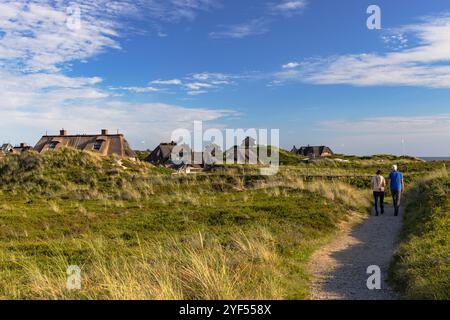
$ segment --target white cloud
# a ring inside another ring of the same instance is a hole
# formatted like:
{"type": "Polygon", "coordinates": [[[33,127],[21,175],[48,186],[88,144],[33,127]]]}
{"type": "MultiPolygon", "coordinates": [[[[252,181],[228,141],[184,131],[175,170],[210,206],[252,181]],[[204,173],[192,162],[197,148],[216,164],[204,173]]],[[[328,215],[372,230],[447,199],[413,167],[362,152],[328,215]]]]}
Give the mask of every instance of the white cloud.
{"type": "Polygon", "coordinates": [[[82,77],[69,77],[59,74],[49,74],[41,73],[24,75],[7,71],[0,68],[0,99],[2,102],[0,106],[3,109],[17,109],[31,107],[29,108],[50,105],[62,105],[71,100],[80,99],[94,99],[105,98],[109,96],[108,92],[98,89],[92,86],[102,81],[97,77],[88,78],[82,77]]]}
{"type": "Polygon", "coordinates": [[[363,134],[377,134],[381,136],[390,135],[393,133],[400,134],[446,134],[450,135],[450,114],[440,114],[442,115],[422,116],[415,116],[403,117],[399,116],[366,118],[358,120],[343,120],[325,121],[320,124],[324,128],[335,130],[341,132],[349,132],[363,134]]]}
{"type": "Polygon", "coordinates": [[[298,67],[299,65],[300,67],[300,63],[296,62],[290,62],[282,66],[283,69],[293,69],[298,67]]]}
{"type": "Polygon", "coordinates": [[[182,83],[182,81],[178,79],[172,79],[170,80],[155,80],[150,82],[150,84],[161,85],[181,85],[182,83]]]}
{"type": "Polygon", "coordinates": [[[119,87],[114,89],[127,91],[135,93],[150,93],[163,91],[163,89],[156,88],[152,87],[140,87],[133,86],[129,87],[119,87]]]}
{"type": "MultiPolygon", "coordinates": [[[[62,126],[79,133],[97,132],[100,128],[121,129],[135,146],[145,138],[148,147],[153,147],[163,139],[168,139],[172,129],[189,126],[193,120],[215,121],[234,112],[222,109],[193,108],[157,103],[129,103],[118,100],[117,95],[99,87],[103,79],[99,77],[71,77],[64,74],[72,61],[84,61],[108,49],[120,49],[119,38],[128,31],[126,26],[118,22],[125,14],[135,18],[151,16],[162,21],[177,21],[181,19],[193,19],[198,11],[210,9],[219,2],[214,0],[165,0],[137,1],[81,0],[74,2],[81,7],[81,29],[68,28],[66,24],[66,9],[71,1],[2,0],[0,6],[0,118],[4,120],[0,129],[0,140],[16,143],[22,141],[34,143],[44,131],[55,132],[62,126]]],[[[116,89],[142,93],[161,91],[165,88],[147,86],[139,87],[123,86],[116,89]]],[[[179,84],[173,79],[171,84],[179,84]]]]}
{"type": "Polygon", "coordinates": [[[190,75],[185,78],[185,87],[188,91],[188,95],[196,95],[203,94],[208,92],[208,90],[217,89],[227,86],[236,84],[236,80],[246,78],[242,75],[234,75],[221,73],[203,72],[190,75]]]}
{"type": "Polygon", "coordinates": [[[307,5],[307,1],[305,0],[284,0],[278,3],[274,3],[270,4],[270,9],[273,13],[277,14],[281,14],[285,15],[290,16],[301,13],[307,5]]]}
{"type": "Polygon", "coordinates": [[[191,90],[198,90],[204,88],[211,88],[212,86],[211,84],[198,82],[192,82],[194,83],[190,83],[186,84],[186,87],[191,90]]]}
{"type": "Polygon", "coordinates": [[[73,61],[86,59],[100,53],[109,48],[120,49],[117,39],[121,32],[126,32],[127,27],[118,21],[118,17],[131,16],[135,18],[150,18],[156,21],[176,22],[182,19],[194,19],[198,12],[217,7],[221,2],[217,0],[191,0],[187,1],[171,0],[132,1],[128,0],[80,0],[76,1],[64,0],[53,1],[49,0],[3,0],[0,4],[0,30],[5,33],[0,37],[0,60],[5,60],[17,65],[21,70],[38,71],[42,70],[55,72],[66,63],[73,61]],[[80,9],[80,27],[75,29],[70,27],[69,23],[75,15],[67,9],[76,7],[80,9]]]}
{"type": "Polygon", "coordinates": [[[179,86],[180,89],[185,91],[189,96],[198,95],[206,93],[213,89],[219,89],[225,86],[235,84],[235,80],[242,78],[244,76],[233,75],[221,73],[202,72],[187,75],[181,79],[176,79],[162,80],[160,79],[149,82],[149,84],[161,86],[179,86]]]}
{"type": "Polygon", "coordinates": [[[175,22],[179,21],[183,19],[191,20],[195,19],[199,12],[204,12],[216,8],[220,8],[222,5],[222,0],[149,0],[138,1],[143,8],[149,12],[152,17],[160,19],[164,21],[175,22]]]}
{"type": "Polygon", "coordinates": [[[14,118],[13,122],[3,122],[0,132],[2,139],[15,139],[10,141],[27,141],[34,144],[40,135],[46,131],[55,133],[63,127],[74,133],[96,133],[102,128],[108,128],[112,131],[118,129],[125,134],[130,143],[137,148],[152,148],[160,142],[168,140],[173,130],[181,128],[190,128],[194,120],[206,121],[213,125],[215,121],[227,116],[234,115],[233,111],[222,109],[190,108],[159,103],[150,103],[136,104],[118,101],[101,101],[101,103],[79,103],[61,108],[55,105],[26,110],[16,110],[0,109],[0,118],[5,119],[14,118]],[[9,136],[9,132],[17,132],[17,127],[28,129],[17,133],[13,137],[9,136]],[[143,140],[147,141],[145,145],[139,144],[143,140]]]}
{"type": "Polygon", "coordinates": [[[307,4],[307,0],[279,0],[276,2],[271,2],[267,4],[262,15],[261,16],[242,23],[229,25],[221,25],[218,27],[222,30],[212,32],[208,35],[214,39],[241,39],[253,36],[263,35],[269,32],[271,23],[275,20],[275,16],[280,16],[291,17],[304,11],[303,10],[307,4]]]}
{"type": "Polygon", "coordinates": [[[0,13],[0,28],[5,34],[0,40],[0,60],[15,66],[23,71],[58,71],[60,66],[65,63],[76,60],[82,60],[96,55],[106,48],[119,48],[118,43],[113,38],[118,35],[114,28],[114,23],[107,19],[99,19],[96,15],[97,11],[90,11],[92,6],[81,2],[80,6],[82,10],[82,21],[81,28],[74,30],[68,27],[66,10],[68,6],[68,2],[55,2],[55,7],[46,2],[22,1],[5,1],[1,4],[0,13]]]}
{"type": "Polygon", "coordinates": [[[382,36],[381,38],[384,43],[387,47],[388,48],[395,51],[401,50],[407,47],[408,45],[408,40],[406,36],[404,34],[396,32],[391,32],[387,34],[382,36]]]}
{"type": "Polygon", "coordinates": [[[437,17],[429,17],[419,24],[400,27],[399,31],[403,34],[407,33],[416,38],[418,44],[407,49],[402,49],[384,54],[369,53],[363,54],[353,54],[317,59],[306,60],[300,64],[302,71],[290,70],[276,74],[276,78],[299,80],[317,84],[348,84],[358,86],[396,85],[403,86],[420,86],[436,88],[450,88],[450,14],[437,17]]]}
{"type": "Polygon", "coordinates": [[[333,134],[327,134],[327,142],[336,146],[340,146],[337,151],[345,153],[364,154],[386,153],[399,154],[405,154],[420,156],[450,156],[450,146],[447,144],[450,139],[450,114],[437,114],[439,115],[419,116],[410,116],[402,117],[398,116],[365,118],[357,120],[342,120],[324,121],[320,123],[316,129],[325,133],[331,132],[333,134]]]}
{"type": "Polygon", "coordinates": [[[202,90],[196,90],[194,91],[188,91],[187,94],[190,95],[194,96],[197,95],[208,93],[208,91],[202,90]]]}
{"type": "Polygon", "coordinates": [[[216,39],[225,39],[230,38],[237,39],[241,39],[252,36],[266,34],[269,30],[268,26],[269,22],[266,18],[260,18],[258,19],[254,19],[248,22],[240,24],[230,25],[224,26],[223,24],[221,27],[222,30],[213,32],[210,33],[210,37],[216,39]]]}

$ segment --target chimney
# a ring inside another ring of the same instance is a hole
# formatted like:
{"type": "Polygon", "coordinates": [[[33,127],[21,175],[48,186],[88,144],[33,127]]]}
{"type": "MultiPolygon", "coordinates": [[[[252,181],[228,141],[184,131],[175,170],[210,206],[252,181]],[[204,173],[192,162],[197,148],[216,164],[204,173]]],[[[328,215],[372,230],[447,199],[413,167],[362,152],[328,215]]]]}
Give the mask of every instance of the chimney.
{"type": "Polygon", "coordinates": [[[67,136],[67,132],[68,133],[66,129],[61,129],[60,132],[60,136],[67,136]]]}
{"type": "Polygon", "coordinates": [[[106,129],[102,129],[101,131],[101,135],[105,135],[104,136],[108,135],[108,130],[106,129]]]}

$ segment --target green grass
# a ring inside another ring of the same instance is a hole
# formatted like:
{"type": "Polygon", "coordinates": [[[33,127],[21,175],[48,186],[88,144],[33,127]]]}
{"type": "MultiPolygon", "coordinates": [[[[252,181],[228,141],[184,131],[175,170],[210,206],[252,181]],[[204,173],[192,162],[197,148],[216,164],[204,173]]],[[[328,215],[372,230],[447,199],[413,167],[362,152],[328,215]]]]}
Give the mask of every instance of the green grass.
{"type": "MultiPolygon", "coordinates": [[[[307,164],[291,154],[283,153],[281,171],[275,176],[261,176],[256,166],[225,166],[205,174],[185,176],[172,175],[173,171],[138,161],[134,162],[115,158],[101,158],[85,152],[66,149],[41,155],[30,153],[0,158],[0,280],[0,298],[7,299],[308,299],[310,278],[305,268],[312,253],[337,233],[339,223],[348,219],[350,211],[367,215],[370,197],[366,181],[377,166],[391,164],[386,160],[352,160],[348,163],[331,160],[307,164]],[[69,265],[79,265],[82,270],[82,290],[69,292],[66,287],[66,270],[69,265]],[[307,175],[323,175],[323,179],[308,179],[307,175]],[[342,179],[326,179],[342,175],[342,179]]],[[[402,163],[409,166],[418,176],[430,169],[428,163],[405,158],[402,163]]],[[[434,169],[442,163],[433,163],[434,169]]]]}
{"type": "MultiPolygon", "coordinates": [[[[215,298],[252,298],[251,294],[256,289],[261,291],[258,298],[306,298],[308,281],[303,267],[313,249],[318,243],[317,239],[335,231],[337,222],[346,218],[346,213],[350,208],[342,204],[337,206],[332,200],[325,201],[319,194],[288,188],[271,188],[228,194],[198,196],[192,195],[154,196],[142,201],[113,201],[104,205],[102,201],[90,200],[77,201],[67,200],[52,200],[52,207],[44,200],[37,200],[27,204],[19,199],[3,198],[2,203],[8,202],[9,207],[4,206],[0,212],[0,239],[2,255],[0,268],[2,276],[10,280],[0,283],[0,294],[5,298],[66,298],[73,297],[72,293],[63,291],[64,283],[54,284],[38,283],[36,288],[28,286],[43,274],[51,279],[62,276],[66,266],[72,264],[81,265],[93,284],[76,293],[76,297],[87,298],[114,298],[112,290],[107,294],[100,292],[105,280],[93,280],[100,276],[95,270],[98,264],[108,265],[108,259],[124,259],[128,257],[139,257],[142,246],[158,247],[162,246],[167,250],[175,250],[173,259],[179,259],[177,250],[190,250],[199,234],[204,235],[206,244],[219,251],[225,250],[225,259],[233,259],[224,266],[231,275],[241,268],[258,269],[253,276],[250,271],[248,278],[244,277],[230,289],[230,295],[219,295],[215,298]],[[235,247],[237,234],[243,239],[250,239],[251,245],[263,246],[271,260],[278,260],[276,271],[273,265],[258,258],[246,260],[245,254],[235,247]],[[263,233],[272,240],[258,244],[259,233],[263,233]],[[54,297],[51,292],[59,285],[62,292],[54,297]],[[102,242],[101,249],[92,249],[92,243],[102,242]],[[165,247],[168,243],[173,243],[181,248],[165,247]],[[259,281],[266,282],[267,287],[260,287],[259,281]],[[100,256],[95,250],[101,250],[100,256]]],[[[211,298],[205,293],[188,291],[186,286],[180,286],[180,297],[192,299],[211,298]]],[[[155,252],[145,252],[146,259],[152,261],[156,259],[155,252]]],[[[177,269],[177,263],[167,260],[170,270],[177,269]]],[[[108,273],[114,272],[120,275],[121,269],[100,271],[108,273]]],[[[201,250],[197,253],[202,258],[208,251],[201,250]]],[[[158,298],[148,293],[141,297],[158,298]]],[[[135,263],[127,268],[140,269],[135,263]]],[[[143,276],[137,269],[136,276],[143,276]]]]}
{"type": "Polygon", "coordinates": [[[338,223],[346,219],[350,211],[366,212],[368,203],[367,194],[339,182],[317,182],[307,183],[291,174],[268,177],[226,172],[196,176],[173,176],[170,171],[139,162],[122,161],[112,158],[99,158],[87,153],[67,149],[42,155],[32,153],[0,159],[0,278],[0,297],[18,299],[173,299],[274,299],[307,298],[309,281],[305,266],[311,253],[337,230],[338,223]],[[70,265],[82,266],[83,286],[81,291],[69,291],[65,290],[66,268],[70,265]]]}
{"type": "Polygon", "coordinates": [[[441,171],[417,183],[407,194],[407,201],[405,222],[401,237],[401,245],[393,261],[391,271],[391,281],[399,291],[403,293],[405,297],[413,299],[439,299],[446,300],[450,299],[450,178],[447,171],[441,171]]]}

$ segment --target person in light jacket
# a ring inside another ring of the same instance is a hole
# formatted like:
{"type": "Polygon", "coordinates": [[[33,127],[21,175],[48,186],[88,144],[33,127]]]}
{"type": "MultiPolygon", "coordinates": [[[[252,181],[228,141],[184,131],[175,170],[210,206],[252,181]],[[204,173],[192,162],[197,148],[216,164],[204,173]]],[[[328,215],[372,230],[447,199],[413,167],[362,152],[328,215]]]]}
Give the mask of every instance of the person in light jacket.
{"type": "Polygon", "coordinates": [[[382,173],[379,169],[376,174],[377,175],[372,178],[372,187],[375,203],[375,208],[376,216],[379,216],[379,212],[378,208],[380,207],[381,211],[381,214],[384,214],[384,201],[385,195],[386,181],[384,177],[383,178],[382,173]]]}

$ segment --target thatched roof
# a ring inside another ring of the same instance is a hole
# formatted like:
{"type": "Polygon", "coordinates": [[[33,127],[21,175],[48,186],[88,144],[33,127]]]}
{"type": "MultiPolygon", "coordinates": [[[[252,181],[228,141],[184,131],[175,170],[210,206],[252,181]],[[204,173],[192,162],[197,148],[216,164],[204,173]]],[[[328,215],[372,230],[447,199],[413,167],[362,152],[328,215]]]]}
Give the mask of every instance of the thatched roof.
{"type": "Polygon", "coordinates": [[[107,156],[116,155],[120,157],[136,158],[136,155],[122,134],[108,134],[107,130],[102,130],[101,134],[85,135],[68,135],[66,130],[61,130],[60,135],[45,135],[40,139],[34,148],[34,150],[40,153],[60,149],[58,148],[66,147],[93,152],[103,156],[107,156]]]}
{"type": "Polygon", "coordinates": [[[299,149],[297,149],[294,145],[294,147],[291,152],[307,157],[318,158],[326,156],[329,156],[334,154],[332,150],[329,147],[325,146],[304,146],[299,149]]]}
{"type": "Polygon", "coordinates": [[[177,168],[185,166],[200,167],[204,165],[203,156],[203,152],[193,152],[188,145],[182,145],[178,146],[180,149],[175,151],[180,153],[180,158],[186,158],[186,160],[182,160],[174,159],[173,154],[174,149],[178,145],[174,142],[169,143],[162,143],[144,160],[156,165],[161,165],[174,168],[177,168]]]}
{"type": "Polygon", "coordinates": [[[155,165],[168,165],[172,164],[172,159],[171,155],[173,150],[177,145],[174,141],[169,143],[162,143],[154,150],[151,153],[145,160],[155,165]]]}

